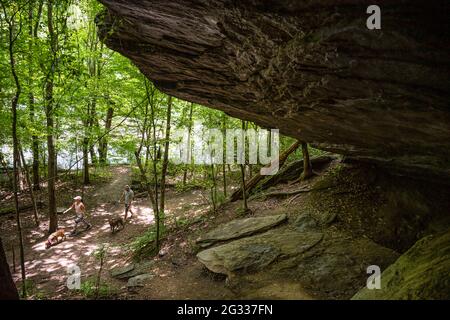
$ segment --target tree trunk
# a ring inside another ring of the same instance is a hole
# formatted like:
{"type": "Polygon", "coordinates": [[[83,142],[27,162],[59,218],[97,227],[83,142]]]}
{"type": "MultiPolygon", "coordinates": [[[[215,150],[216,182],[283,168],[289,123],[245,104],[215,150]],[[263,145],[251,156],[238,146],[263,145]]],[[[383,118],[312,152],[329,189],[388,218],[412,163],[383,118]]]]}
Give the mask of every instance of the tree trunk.
{"type": "Polygon", "coordinates": [[[50,224],[49,225],[49,233],[55,232],[57,228],[58,223],[57,219],[56,206],[55,183],[55,174],[56,170],[55,155],[55,150],[53,133],[54,127],[54,117],[53,94],[53,80],[56,64],[57,39],[56,39],[53,27],[53,0],[48,0],[47,5],[48,29],[50,38],[51,50],[53,56],[52,59],[51,69],[47,78],[46,87],[46,97],[45,95],[46,105],[47,131],[48,164],[48,208],[50,224]]]}
{"type": "Polygon", "coordinates": [[[171,117],[172,101],[172,97],[168,95],[167,118],[166,123],[165,142],[165,146],[162,166],[161,177],[161,189],[160,208],[160,212],[163,216],[164,215],[165,203],[165,186],[166,178],[168,163],[169,148],[170,142],[171,117]]]}
{"type": "MultiPolygon", "coordinates": [[[[145,186],[151,202],[153,209],[155,218],[156,230],[156,238],[155,243],[156,251],[159,251],[160,243],[159,245],[160,239],[160,231],[159,233],[160,219],[159,210],[157,200],[154,195],[153,191],[147,178],[145,169],[142,165],[140,158],[140,155],[138,151],[136,151],[135,154],[136,161],[140,172],[141,181],[145,186]]],[[[155,188],[156,190],[156,186],[155,184],[155,188]]],[[[157,193],[156,191],[155,194],[157,193]]]]}
{"type": "MultiPolygon", "coordinates": [[[[274,161],[278,161],[278,166],[281,168],[287,159],[289,155],[293,152],[299,147],[301,143],[297,140],[295,143],[291,145],[288,149],[281,154],[278,159],[274,160],[269,167],[272,166],[274,161]]],[[[256,175],[250,180],[246,183],[245,188],[247,193],[249,193],[260,181],[266,177],[259,173],[256,175]]],[[[236,201],[242,198],[243,190],[242,192],[242,187],[237,190],[231,194],[230,199],[231,203],[232,202],[236,201]]]]}
{"type": "MultiPolygon", "coordinates": [[[[189,117],[188,130],[187,145],[188,143],[187,156],[186,160],[187,158],[191,163],[191,139],[192,123],[193,107],[193,103],[191,103],[190,106],[189,117]]],[[[186,186],[187,178],[188,164],[186,164],[184,165],[183,176],[183,186],[186,186]]]]}
{"type": "MultiPolygon", "coordinates": [[[[152,162],[153,166],[153,170],[154,190],[151,189],[150,184],[147,178],[146,174],[146,170],[143,166],[140,159],[140,152],[142,148],[142,142],[138,152],[137,150],[135,153],[137,164],[140,170],[141,180],[145,185],[151,201],[152,203],[154,213],[156,228],[156,236],[155,247],[157,251],[159,251],[160,245],[160,225],[161,225],[158,201],[158,179],[157,164],[158,158],[157,153],[156,128],[155,110],[154,99],[154,95],[155,91],[153,86],[146,79],[145,82],[146,92],[148,103],[150,106],[151,125],[152,131],[153,153],[152,162]]],[[[147,145],[149,145],[150,136],[151,135],[147,134],[147,145]]],[[[145,112],[146,117],[147,117],[148,112],[147,108],[145,112]]],[[[142,141],[143,141],[145,129],[143,133],[142,141]]],[[[147,120],[145,117],[145,122],[147,120]]]]}
{"type": "Polygon", "coordinates": [[[210,167],[211,169],[211,176],[213,185],[211,187],[211,196],[213,207],[213,212],[215,213],[217,210],[217,194],[216,177],[214,167],[214,163],[211,163],[210,167]]]}
{"type": "Polygon", "coordinates": [[[38,211],[37,205],[34,194],[33,186],[32,186],[30,177],[28,167],[25,160],[22,148],[19,146],[20,157],[22,162],[23,169],[24,167],[27,184],[29,190],[30,196],[33,206],[33,208],[35,223],[37,227],[39,226],[38,211]]]}
{"type": "MultiPolygon", "coordinates": [[[[226,144],[224,140],[223,161],[222,166],[223,186],[223,190],[224,196],[226,199],[227,195],[227,188],[226,169],[226,144]]],[[[223,114],[222,129],[222,133],[225,138],[226,130],[226,122],[227,118],[225,113],[223,114]]]]}
{"type": "MultiPolygon", "coordinates": [[[[105,165],[107,164],[107,159],[108,143],[107,136],[104,136],[99,142],[99,146],[98,150],[99,154],[99,160],[100,164],[105,165]]],[[[114,112],[114,109],[110,106],[107,111],[105,122],[105,133],[109,132],[110,129],[112,124],[112,120],[114,112]]]]}
{"type": "MultiPolygon", "coordinates": [[[[245,148],[246,144],[244,138],[243,141],[243,148],[242,153],[243,151],[243,157],[241,157],[244,163],[240,164],[241,174],[241,183],[242,181],[241,188],[242,192],[243,204],[244,214],[247,214],[249,210],[248,208],[247,197],[247,192],[245,180],[245,165],[246,161],[245,152],[245,148]]],[[[243,119],[242,122],[242,130],[244,131],[246,127],[246,123],[243,119]]]]}
{"type": "Polygon", "coordinates": [[[309,154],[308,146],[306,142],[301,142],[302,147],[303,161],[303,172],[300,179],[305,180],[310,178],[314,175],[313,172],[309,154]]]}
{"type": "Polygon", "coordinates": [[[245,176],[245,166],[242,164],[240,164],[241,176],[241,190],[243,202],[244,213],[246,213],[248,210],[247,197],[246,193],[245,176]]]}
{"type": "Polygon", "coordinates": [[[82,148],[83,154],[83,184],[86,185],[90,184],[89,165],[89,151],[88,153],[89,139],[86,137],[84,137],[83,140],[83,144],[82,148]]]}
{"type": "Polygon", "coordinates": [[[94,149],[94,145],[92,145],[89,147],[89,151],[91,160],[91,165],[95,166],[94,167],[94,175],[95,173],[95,169],[98,162],[97,159],[96,154],[94,149]]]}
{"type": "MultiPolygon", "coordinates": [[[[29,92],[28,97],[29,109],[29,113],[30,121],[33,127],[33,133],[31,137],[32,141],[32,153],[33,161],[32,166],[33,186],[34,190],[40,190],[39,163],[39,146],[38,137],[35,133],[35,108],[34,103],[35,105],[33,90],[33,85],[32,81],[33,75],[33,59],[34,41],[37,36],[37,30],[33,30],[33,2],[30,1],[29,6],[29,30],[28,35],[29,35],[28,58],[28,80],[29,92]]],[[[36,28],[37,28],[41,13],[43,0],[41,2],[39,8],[37,19],[37,23],[36,28]]]]}
{"type": "Polygon", "coordinates": [[[23,240],[19,210],[18,190],[19,176],[19,172],[18,165],[20,160],[19,155],[19,143],[17,133],[17,107],[21,92],[21,87],[18,76],[16,72],[16,68],[14,54],[14,43],[17,38],[12,32],[15,28],[14,21],[14,16],[9,18],[6,13],[6,9],[3,3],[4,17],[8,24],[9,38],[9,54],[11,73],[12,73],[16,88],[16,92],[11,101],[12,119],[12,128],[13,150],[13,184],[14,204],[16,216],[17,232],[19,240],[22,282],[22,291],[24,298],[26,295],[26,289],[25,285],[26,281],[26,276],[24,256],[23,240]]]}
{"type": "Polygon", "coordinates": [[[13,281],[8,263],[6,257],[3,246],[2,240],[0,237],[0,300],[18,300],[19,296],[15,285],[13,281]]]}

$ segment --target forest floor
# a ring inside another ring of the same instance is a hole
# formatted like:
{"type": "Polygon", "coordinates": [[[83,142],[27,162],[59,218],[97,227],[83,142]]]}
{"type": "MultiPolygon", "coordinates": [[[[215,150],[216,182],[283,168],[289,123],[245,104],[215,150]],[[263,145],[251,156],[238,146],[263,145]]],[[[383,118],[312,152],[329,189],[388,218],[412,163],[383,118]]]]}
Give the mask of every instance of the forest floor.
{"type": "MultiPolygon", "coordinates": [[[[126,224],[124,230],[111,234],[108,219],[116,215],[123,215],[123,204],[117,203],[124,186],[130,183],[131,176],[130,169],[125,167],[112,167],[112,180],[99,186],[90,186],[85,192],[85,201],[88,213],[88,221],[93,225],[91,229],[72,237],[67,237],[66,241],[47,249],[45,247],[47,223],[44,218],[38,228],[34,226],[31,212],[22,213],[26,267],[29,290],[37,298],[50,298],[54,299],[71,298],[83,298],[82,292],[71,291],[67,288],[68,268],[74,265],[80,266],[82,283],[88,279],[94,280],[99,267],[99,262],[94,256],[95,251],[104,243],[108,246],[102,281],[108,284],[109,298],[137,298],[141,296],[129,292],[126,287],[126,282],[111,277],[108,270],[130,262],[131,258],[129,244],[138,236],[143,234],[153,223],[153,214],[147,199],[136,199],[133,207],[134,215],[126,224]]],[[[198,296],[211,296],[211,279],[207,277],[196,277],[195,272],[202,273],[201,269],[186,267],[180,273],[170,259],[156,257],[157,264],[153,271],[161,280],[152,290],[147,291],[151,297],[157,299],[198,296]],[[186,277],[184,282],[179,280],[173,273],[186,277]],[[187,284],[191,284],[193,288],[188,288],[187,284]]],[[[167,189],[166,215],[168,219],[173,216],[188,218],[187,215],[195,216],[204,214],[208,207],[201,190],[192,190],[180,193],[167,189]]],[[[6,253],[11,264],[13,253],[9,244],[15,237],[16,227],[14,216],[1,217],[0,232],[5,240],[6,253]]],[[[67,234],[72,230],[74,213],[70,212],[59,216],[59,227],[65,228],[67,234]]],[[[13,274],[14,281],[21,287],[18,247],[15,242],[15,258],[16,270],[13,274]]],[[[70,200],[75,194],[65,195],[66,200],[65,207],[70,206],[70,200]]],[[[192,265],[187,261],[178,260],[178,263],[187,266],[192,265]]],[[[179,246],[186,246],[183,241],[179,246]]]]}
{"type": "MultiPolygon", "coordinates": [[[[240,217],[242,201],[224,203],[212,214],[207,198],[208,190],[196,189],[177,191],[173,187],[166,190],[166,224],[169,228],[158,255],[142,259],[150,266],[148,271],[152,276],[143,286],[130,291],[127,287],[127,281],[111,277],[110,269],[129,265],[134,262],[130,244],[145,233],[154,223],[152,210],[148,199],[138,198],[134,203],[134,215],[127,223],[124,229],[112,234],[107,220],[114,215],[123,215],[123,205],[117,203],[124,186],[131,183],[132,177],[131,168],[123,166],[114,166],[108,169],[108,178],[86,187],[84,191],[70,183],[61,183],[58,187],[58,207],[68,207],[74,195],[83,194],[92,228],[49,249],[45,249],[47,218],[42,214],[40,227],[34,226],[32,212],[21,213],[23,227],[26,267],[30,299],[89,299],[94,297],[86,284],[94,283],[99,269],[99,260],[93,255],[103,244],[108,246],[101,279],[105,289],[101,291],[103,297],[109,299],[296,299],[339,298],[339,288],[335,287],[336,295],[315,290],[303,290],[299,282],[288,277],[252,279],[263,285],[256,290],[238,290],[221,275],[211,273],[198,261],[196,254],[200,249],[194,242],[199,236],[219,225],[240,217]],[[78,265],[81,271],[82,290],[71,290],[67,289],[68,267],[78,265]],[[176,216],[178,223],[174,223],[176,216]]],[[[428,192],[426,187],[422,187],[426,202],[418,193],[420,182],[406,181],[388,177],[366,167],[356,167],[334,161],[312,179],[299,183],[281,183],[268,191],[288,192],[299,188],[326,187],[322,190],[305,194],[301,196],[253,198],[248,202],[254,216],[272,215],[278,211],[287,213],[291,222],[302,211],[337,216],[334,227],[346,233],[353,239],[368,237],[377,243],[403,253],[416,239],[416,233],[404,230],[423,230],[429,215],[428,210],[423,210],[423,203],[429,202],[429,210],[438,212],[450,207],[446,189],[441,192],[428,192]],[[424,219],[412,221],[409,217],[410,211],[424,219]],[[399,218],[398,212],[404,212],[406,216],[399,218]],[[408,242],[400,242],[399,231],[404,235],[400,239],[408,242]]],[[[12,275],[17,286],[21,287],[20,267],[14,215],[0,216],[0,230],[9,264],[13,270],[12,243],[15,248],[15,270],[12,275]]],[[[72,230],[74,213],[70,212],[59,216],[60,227],[65,227],[67,234],[72,230]]],[[[3,195],[0,206],[6,201],[3,195]]],[[[45,200],[43,193],[40,200],[45,200]]]]}
{"type": "MultiPolygon", "coordinates": [[[[127,282],[111,277],[109,270],[116,267],[129,265],[133,262],[130,244],[139,236],[143,235],[154,222],[153,212],[147,198],[137,198],[133,206],[134,215],[127,223],[124,229],[112,234],[108,221],[110,217],[123,214],[123,204],[117,203],[124,186],[131,183],[131,170],[125,166],[111,167],[111,173],[106,181],[88,186],[83,191],[68,184],[59,185],[58,207],[68,207],[73,197],[83,192],[88,214],[87,220],[92,224],[92,228],[73,237],[69,236],[65,241],[48,249],[45,248],[48,226],[46,217],[41,213],[41,224],[37,228],[33,222],[33,215],[31,211],[21,213],[24,242],[28,291],[31,299],[79,299],[92,298],[92,290],[69,290],[67,286],[68,268],[75,265],[81,268],[81,282],[94,283],[100,264],[94,253],[104,243],[108,248],[101,278],[107,289],[106,298],[111,299],[227,299],[246,298],[237,295],[225,285],[223,276],[212,274],[196,259],[195,237],[204,231],[235,218],[240,206],[240,201],[226,204],[217,210],[215,215],[210,214],[210,206],[207,201],[206,190],[194,189],[178,192],[169,187],[166,192],[166,220],[172,227],[164,241],[159,255],[151,258],[153,278],[142,288],[131,291],[127,289],[127,282]],[[173,226],[173,217],[182,222],[177,228],[173,226]]],[[[12,276],[18,287],[22,287],[20,269],[18,244],[16,238],[16,225],[14,215],[0,217],[0,231],[5,243],[5,249],[11,268],[15,265],[12,276]],[[12,242],[15,248],[15,264],[13,262],[12,242]]],[[[249,205],[258,214],[270,214],[278,205],[278,200],[251,201],[249,205]]],[[[66,235],[72,230],[74,214],[73,211],[59,216],[59,227],[65,229],[66,235]]],[[[298,292],[294,298],[310,298],[306,293],[298,292]]],[[[45,201],[45,194],[41,194],[40,199],[45,201]]]]}

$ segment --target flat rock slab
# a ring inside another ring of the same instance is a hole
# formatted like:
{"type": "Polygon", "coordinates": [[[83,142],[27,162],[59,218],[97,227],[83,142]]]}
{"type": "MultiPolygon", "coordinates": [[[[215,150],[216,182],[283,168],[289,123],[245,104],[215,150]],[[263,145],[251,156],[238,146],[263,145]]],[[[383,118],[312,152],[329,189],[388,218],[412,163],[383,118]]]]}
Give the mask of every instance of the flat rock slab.
{"type": "Polygon", "coordinates": [[[126,279],[147,273],[154,266],[154,262],[152,261],[146,261],[144,262],[127,265],[123,267],[118,267],[111,269],[111,276],[116,278],[119,279],[126,279]]]}
{"type": "Polygon", "coordinates": [[[123,276],[129,273],[135,269],[135,264],[131,264],[124,266],[120,267],[116,267],[110,270],[111,276],[114,277],[118,278],[122,277],[123,279],[123,276]]]}
{"type": "Polygon", "coordinates": [[[265,231],[287,220],[287,214],[281,214],[279,215],[273,215],[240,219],[233,220],[216,228],[202,236],[197,240],[197,244],[202,247],[206,247],[218,242],[241,238],[265,231]]]}
{"type": "Polygon", "coordinates": [[[241,239],[222,245],[204,250],[197,254],[198,260],[213,272],[229,275],[240,270],[246,272],[257,271],[262,269],[280,257],[282,258],[296,255],[306,251],[320,242],[323,236],[322,232],[298,232],[287,229],[282,230],[271,230],[262,234],[246,238],[241,239]]]}
{"type": "Polygon", "coordinates": [[[143,274],[139,275],[129,278],[127,284],[127,288],[131,289],[137,287],[143,287],[145,283],[145,281],[150,279],[154,277],[152,276],[154,275],[146,273],[148,274],[143,274]]]}

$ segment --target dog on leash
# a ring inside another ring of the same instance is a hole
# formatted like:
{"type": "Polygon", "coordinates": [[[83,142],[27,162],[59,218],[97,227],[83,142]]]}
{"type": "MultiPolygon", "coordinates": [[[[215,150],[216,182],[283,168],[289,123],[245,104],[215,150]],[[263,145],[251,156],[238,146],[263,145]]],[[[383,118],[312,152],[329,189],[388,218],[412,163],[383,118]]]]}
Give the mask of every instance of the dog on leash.
{"type": "Polygon", "coordinates": [[[124,220],[120,217],[114,217],[110,219],[109,220],[110,228],[112,233],[113,233],[119,229],[119,225],[121,230],[122,229],[124,228],[124,220]]]}
{"type": "Polygon", "coordinates": [[[45,245],[47,249],[54,245],[66,240],[64,229],[59,229],[51,234],[50,234],[45,245]]]}

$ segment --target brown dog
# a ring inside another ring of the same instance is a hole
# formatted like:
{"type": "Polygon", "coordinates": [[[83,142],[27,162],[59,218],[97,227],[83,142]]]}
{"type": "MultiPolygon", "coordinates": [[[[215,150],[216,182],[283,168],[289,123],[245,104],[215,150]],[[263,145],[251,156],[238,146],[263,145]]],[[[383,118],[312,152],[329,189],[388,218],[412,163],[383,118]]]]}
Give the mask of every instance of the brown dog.
{"type": "Polygon", "coordinates": [[[55,232],[51,234],[50,235],[47,240],[46,245],[46,249],[50,248],[51,246],[59,243],[66,240],[64,229],[60,229],[55,232]]]}
{"type": "Polygon", "coordinates": [[[110,229],[111,227],[111,232],[114,233],[121,225],[121,229],[125,228],[124,227],[124,220],[120,217],[114,217],[110,219],[109,218],[110,229]]]}

